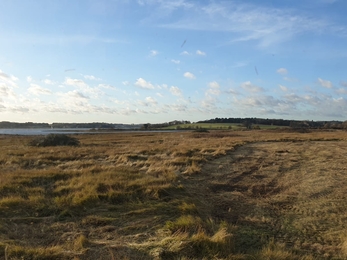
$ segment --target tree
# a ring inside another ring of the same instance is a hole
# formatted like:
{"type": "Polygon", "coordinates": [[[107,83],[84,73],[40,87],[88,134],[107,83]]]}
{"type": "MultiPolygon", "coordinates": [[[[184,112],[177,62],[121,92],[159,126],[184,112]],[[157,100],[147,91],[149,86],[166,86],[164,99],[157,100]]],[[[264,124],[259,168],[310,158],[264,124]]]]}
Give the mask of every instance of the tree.
{"type": "Polygon", "coordinates": [[[242,125],[248,129],[252,129],[252,122],[248,120],[246,120],[241,124],[244,124],[242,125]]]}

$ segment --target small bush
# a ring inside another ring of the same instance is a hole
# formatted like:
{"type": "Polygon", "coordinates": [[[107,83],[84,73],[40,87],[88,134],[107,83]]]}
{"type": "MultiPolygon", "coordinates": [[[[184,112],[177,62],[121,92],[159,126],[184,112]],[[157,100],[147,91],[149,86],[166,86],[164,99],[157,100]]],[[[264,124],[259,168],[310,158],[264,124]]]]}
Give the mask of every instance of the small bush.
{"type": "Polygon", "coordinates": [[[33,139],[28,145],[40,147],[53,146],[78,146],[80,143],[78,139],[67,135],[61,134],[50,134],[46,136],[33,139]]]}
{"type": "Polygon", "coordinates": [[[195,130],[192,132],[205,133],[209,133],[209,131],[205,128],[200,128],[195,130]]]}

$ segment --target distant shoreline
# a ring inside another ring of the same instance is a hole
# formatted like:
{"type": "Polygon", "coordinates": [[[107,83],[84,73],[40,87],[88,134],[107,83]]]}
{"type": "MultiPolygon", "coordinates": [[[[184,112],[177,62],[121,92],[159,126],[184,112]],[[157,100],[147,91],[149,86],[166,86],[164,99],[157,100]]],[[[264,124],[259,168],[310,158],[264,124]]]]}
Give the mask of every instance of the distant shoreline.
{"type": "Polygon", "coordinates": [[[124,133],[139,133],[162,132],[180,132],[185,130],[154,130],[132,129],[99,129],[67,128],[59,128],[55,129],[47,128],[10,128],[6,129],[4,128],[0,129],[0,135],[7,135],[30,136],[40,135],[57,134],[91,134],[124,133]]]}

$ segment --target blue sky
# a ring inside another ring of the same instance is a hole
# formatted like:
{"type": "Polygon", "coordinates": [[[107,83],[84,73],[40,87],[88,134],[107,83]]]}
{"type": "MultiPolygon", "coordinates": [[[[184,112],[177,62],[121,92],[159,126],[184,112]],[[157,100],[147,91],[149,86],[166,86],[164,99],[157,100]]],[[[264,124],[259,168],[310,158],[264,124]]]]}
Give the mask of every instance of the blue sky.
{"type": "Polygon", "coordinates": [[[0,4],[0,121],[33,122],[75,122],[150,123],[184,120],[196,121],[218,117],[251,117],[320,120],[347,120],[347,1],[343,0],[222,1],[160,0],[94,0],[58,1],[36,0],[3,0],[0,4]]]}

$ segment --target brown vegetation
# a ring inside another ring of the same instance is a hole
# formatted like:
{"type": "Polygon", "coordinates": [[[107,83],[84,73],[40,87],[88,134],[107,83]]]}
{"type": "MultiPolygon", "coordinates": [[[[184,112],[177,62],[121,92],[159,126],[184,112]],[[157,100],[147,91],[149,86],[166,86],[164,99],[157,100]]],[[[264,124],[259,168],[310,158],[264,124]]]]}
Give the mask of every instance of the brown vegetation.
{"type": "Polygon", "coordinates": [[[267,131],[212,131],[208,133],[127,133],[84,135],[75,136],[80,142],[79,146],[32,147],[28,145],[35,137],[13,136],[0,136],[0,259],[333,259],[345,259],[347,251],[345,229],[347,215],[345,182],[346,131],[300,133],[267,131]]]}

